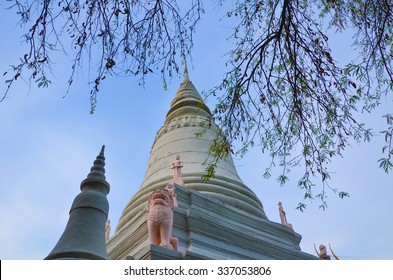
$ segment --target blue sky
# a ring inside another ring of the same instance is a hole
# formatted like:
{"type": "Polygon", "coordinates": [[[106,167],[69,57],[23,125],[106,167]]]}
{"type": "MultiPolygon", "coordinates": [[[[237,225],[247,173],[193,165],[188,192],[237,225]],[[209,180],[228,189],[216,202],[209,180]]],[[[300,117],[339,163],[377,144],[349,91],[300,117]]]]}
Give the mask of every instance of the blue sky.
{"type": "MultiPolygon", "coordinates": [[[[106,144],[106,180],[112,185],[109,197],[112,234],[124,207],[138,189],[143,180],[151,147],[156,133],[163,123],[170,103],[183,77],[172,77],[165,92],[160,76],[153,74],[147,79],[144,87],[139,86],[137,80],[132,78],[110,78],[102,85],[95,114],[89,115],[89,76],[80,74],[70,93],[64,96],[69,75],[67,58],[55,61],[55,79],[48,89],[29,88],[26,83],[20,82],[13,87],[6,100],[0,104],[0,259],[44,259],[51,250],[64,230],[72,201],[79,192],[80,183],[87,175],[102,145],[106,144]]],[[[288,220],[303,237],[301,247],[303,251],[314,254],[313,243],[331,244],[336,254],[344,259],[393,259],[393,174],[385,174],[378,166],[377,160],[381,157],[382,136],[377,136],[370,143],[354,144],[344,152],[343,158],[336,158],[331,165],[331,170],[335,171],[332,184],[350,193],[351,198],[342,200],[330,193],[327,211],[318,210],[318,203],[309,205],[304,214],[295,209],[303,194],[295,186],[302,170],[292,170],[289,183],[281,188],[274,178],[267,180],[262,177],[269,159],[256,148],[242,159],[234,158],[241,179],[260,197],[269,220],[279,222],[277,203],[282,201],[288,220]]],[[[207,90],[219,82],[224,72],[224,53],[228,48],[228,43],[225,39],[230,29],[228,25],[218,20],[220,16],[210,7],[205,7],[206,11],[196,36],[193,59],[189,66],[190,78],[200,92],[207,90]]],[[[3,38],[0,42],[1,71],[7,71],[8,65],[16,63],[26,47],[21,42],[21,31],[17,26],[17,17],[0,8],[0,19],[3,38]]],[[[393,96],[388,96],[385,104],[371,115],[361,115],[362,120],[379,132],[383,126],[382,115],[390,111],[393,96]]],[[[354,55],[346,35],[337,35],[331,42],[339,58],[354,55]]],[[[208,107],[213,108],[215,100],[208,100],[208,107]]],[[[3,92],[6,86],[1,81],[0,88],[3,92]]]]}

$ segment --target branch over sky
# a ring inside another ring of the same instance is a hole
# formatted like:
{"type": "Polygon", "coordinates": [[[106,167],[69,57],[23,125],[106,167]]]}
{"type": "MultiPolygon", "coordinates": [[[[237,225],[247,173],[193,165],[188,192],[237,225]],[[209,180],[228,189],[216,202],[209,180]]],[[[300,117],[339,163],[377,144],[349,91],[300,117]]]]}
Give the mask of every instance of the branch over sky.
{"type": "MultiPolygon", "coordinates": [[[[354,1],[332,0],[242,0],[230,1],[212,1],[219,6],[224,19],[233,26],[232,37],[227,39],[231,50],[227,55],[226,71],[221,82],[207,93],[216,97],[217,102],[212,119],[222,128],[211,147],[212,161],[206,165],[206,179],[213,177],[216,162],[232,153],[243,155],[250,147],[258,145],[272,159],[263,176],[270,177],[272,167],[278,167],[281,171],[277,179],[282,185],[288,181],[288,172],[295,166],[304,166],[304,174],[297,182],[304,193],[303,200],[297,207],[302,211],[308,199],[319,199],[321,208],[326,208],[326,193],[330,189],[342,198],[349,194],[328,185],[331,174],[327,164],[335,157],[342,155],[342,151],[353,141],[369,141],[376,133],[381,133],[385,140],[379,165],[387,173],[393,168],[393,115],[389,112],[385,113],[386,128],[380,132],[367,127],[355,117],[358,112],[372,112],[380,103],[382,97],[390,97],[393,87],[393,2],[386,0],[358,0],[354,1]],[[335,32],[349,31],[353,33],[353,48],[357,58],[353,61],[337,61],[328,44],[335,32]]],[[[48,87],[51,83],[53,68],[53,55],[63,53],[73,59],[67,86],[70,91],[78,73],[86,66],[95,72],[90,92],[91,112],[95,109],[100,86],[110,75],[135,76],[143,82],[146,75],[159,72],[164,81],[178,71],[183,59],[192,57],[194,35],[204,12],[202,0],[183,1],[169,0],[58,0],[7,0],[8,8],[19,15],[21,25],[28,28],[24,36],[27,48],[18,62],[4,73],[7,89],[0,101],[4,101],[14,83],[23,78],[40,87],[48,87]]]]}

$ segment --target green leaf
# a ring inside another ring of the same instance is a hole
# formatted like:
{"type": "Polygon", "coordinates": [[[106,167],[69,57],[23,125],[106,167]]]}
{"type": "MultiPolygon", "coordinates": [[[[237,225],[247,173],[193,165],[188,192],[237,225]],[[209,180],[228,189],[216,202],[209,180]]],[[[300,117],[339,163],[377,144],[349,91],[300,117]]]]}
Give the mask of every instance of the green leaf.
{"type": "Polygon", "coordinates": [[[343,198],[347,197],[349,198],[350,197],[349,194],[350,193],[344,192],[343,191],[338,194],[341,199],[345,199],[343,198]]]}
{"type": "Polygon", "coordinates": [[[266,169],[263,175],[263,176],[265,179],[269,179],[271,176],[271,172],[270,174],[269,169],[266,169]]]}
{"type": "Polygon", "coordinates": [[[296,209],[301,211],[302,212],[306,209],[306,205],[303,203],[299,203],[297,207],[296,208],[296,209]]]}
{"type": "Polygon", "coordinates": [[[386,172],[384,173],[389,173],[390,171],[393,167],[393,163],[392,163],[390,158],[382,158],[377,161],[380,163],[379,166],[381,168],[386,172]]]}
{"type": "Polygon", "coordinates": [[[277,181],[281,184],[279,185],[284,185],[289,179],[288,177],[282,174],[283,175],[280,175],[277,179],[277,181]]]}

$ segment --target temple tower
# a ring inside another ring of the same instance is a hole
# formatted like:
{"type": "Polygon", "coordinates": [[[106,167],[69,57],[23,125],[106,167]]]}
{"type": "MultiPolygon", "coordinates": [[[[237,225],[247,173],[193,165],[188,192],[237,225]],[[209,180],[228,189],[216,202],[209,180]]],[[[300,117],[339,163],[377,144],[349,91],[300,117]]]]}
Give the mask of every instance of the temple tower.
{"type": "Polygon", "coordinates": [[[158,132],[152,146],[145,176],[140,188],[125,207],[113,237],[107,243],[108,255],[110,259],[124,259],[128,258],[139,259],[308,259],[314,257],[301,251],[299,245],[301,236],[288,227],[269,221],[264,212],[262,203],[251,189],[246,186],[239,177],[231,157],[217,163],[215,176],[206,183],[201,179],[205,172],[205,163],[209,158],[208,150],[219,128],[213,123],[207,130],[202,124],[208,123],[211,114],[189,77],[187,67],[185,67],[184,78],[170,105],[164,124],[158,132]],[[147,203],[152,192],[166,186],[168,182],[174,183],[178,206],[173,208],[173,234],[178,240],[178,250],[174,251],[163,247],[149,244],[147,225],[147,203]],[[204,130],[202,137],[197,135],[204,130]]]}
{"type": "Polygon", "coordinates": [[[110,186],[105,177],[105,163],[104,150],[105,146],[103,146],[93,165],[86,179],[82,181],[80,188],[81,192],[74,200],[69,213],[69,219],[65,229],[59,240],[53,249],[45,259],[47,260],[60,259],[83,259],[102,260],[108,258],[107,253],[105,239],[105,225],[108,217],[109,207],[107,196],[110,190],[110,186]]]}

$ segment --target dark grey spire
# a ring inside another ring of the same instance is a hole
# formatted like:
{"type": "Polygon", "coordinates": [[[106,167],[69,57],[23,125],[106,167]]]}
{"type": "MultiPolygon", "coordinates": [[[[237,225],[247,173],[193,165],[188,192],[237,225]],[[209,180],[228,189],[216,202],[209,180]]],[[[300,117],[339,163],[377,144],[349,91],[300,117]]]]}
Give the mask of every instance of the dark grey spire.
{"type": "Polygon", "coordinates": [[[105,172],[105,159],[104,155],[105,145],[103,145],[101,150],[99,154],[94,162],[94,164],[90,171],[90,173],[88,174],[86,179],[81,182],[81,187],[80,187],[82,192],[85,191],[92,189],[93,190],[99,191],[106,195],[107,194],[109,193],[110,187],[109,183],[106,181],[105,172]]]}
{"type": "Polygon", "coordinates": [[[109,192],[109,183],[106,181],[104,165],[105,167],[104,146],[103,146],[100,153],[97,157],[92,168],[86,179],[81,182],[81,193],[75,198],[71,207],[69,220],[63,233],[58,242],[49,255],[44,259],[107,259],[106,243],[105,238],[105,227],[108,216],[109,208],[108,200],[106,196],[109,192]]]}

